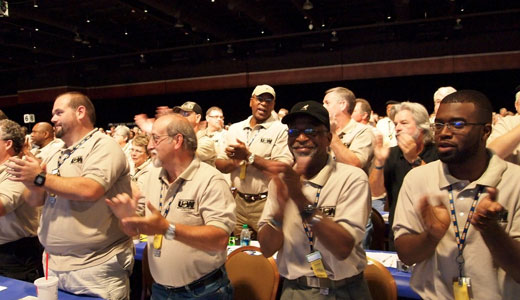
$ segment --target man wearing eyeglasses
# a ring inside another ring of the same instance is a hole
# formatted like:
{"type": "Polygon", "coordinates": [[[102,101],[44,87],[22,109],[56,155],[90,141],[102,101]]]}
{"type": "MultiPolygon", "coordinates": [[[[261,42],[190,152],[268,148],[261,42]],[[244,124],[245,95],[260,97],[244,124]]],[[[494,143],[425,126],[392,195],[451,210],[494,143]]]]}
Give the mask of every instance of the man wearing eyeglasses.
{"type": "Polygon", "coordinates": [[[222,109],[216,106],[213,106],[208,109],[206,113],[205,118],[207,122],[207,128],[204,129],[197,132],[197,136],[200,140],[200,138],[206,136],[214,141],[216,152],[224,151],[225,135],[228,131],[224,129],[224,117],[222,109]]]}
{"type": "Polygon", "coordinates": [[[413,169],[406,176],[399,194],[393,228],[395,236],[395,245],[400,259],[407,265],[416,264],[410,282],[413,289],[424,299],[492,299],[517,299],[520,292],[520,188],[518,182],[519,166],[504,161],[486,148],[486,141],[491,133],[492,105],[484,94],[471,90],[461,90],[446,96],[442,101],[437,112],[434,125],[435,133],[435,142],[440,160],[413,169]]]}
{"type": "Polygon", "coordinates": [[[155,281],[152,290],[152,299],[208,299],[223,300],[232,298],[232,289],[224,267],[228,238],[234,227],[235,218],[234,213],[235,206],[231,192],[221,173],[214,168],[202,162],[195,154],[197,147],[197,139],[195,133],[187,120],[178,115],[170,114],[158,118],[153,125],[151,133],[152,138],[147,148],[156,154],[152,159],[156,168],[152,169],[145,180],[143,191],[148,202],[145,217],[135,216],[135,203],[125,193],[106,201],[121,220],[122,228],[131,236],[141,233],[148,235],[148,259],[151,273],[155,281]]]}
{"type": "Polygon", "coordinates": [[[258,85],[254,90],[250,99],[250,106],[252,110],[252,116],[243,121],[231,125],[226,137],[225,152],[220,154],[216,162],[217,168],[224,173],[230,173],[232,185],[236,190],[235,198],[237,205],[237,223],[235,229],[235,235],[239,235],[244,223],[254,230],[253,239],[259,229],[257,224],[267,198],[267,189],[269,178],[264,172],[282,163],[292,164],[292,156],[287,146],[287,127],[271,115],[275,105],[276,92],[270,85],[258,85]]]}
{"type": "Polygon", "coordinates": [[[273,177],[269,187],[268,199],[260,221],[259,240],[263,254],[268,258],[278,251],[277,262],[280,275],[285,277],[281,299],[371,299],[363,274],[366,264],[366,257],[361,245],[370,209],[370,193],[366,174],[359,168],[336,162],[328,152],[331,139],[329,113],[320,103],[314,101],[298,102],[283,120],[289,127],[289,147],[296,160],[294,168],[289,165],[283,165],[273,177]]]}

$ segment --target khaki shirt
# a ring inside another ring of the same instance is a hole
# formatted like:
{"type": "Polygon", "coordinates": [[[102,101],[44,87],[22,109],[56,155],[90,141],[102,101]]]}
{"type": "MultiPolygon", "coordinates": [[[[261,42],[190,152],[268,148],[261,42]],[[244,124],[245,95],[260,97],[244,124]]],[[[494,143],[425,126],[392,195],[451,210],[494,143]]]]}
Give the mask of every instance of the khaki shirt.
{"type": "Polygon", "coordinates": [[[8,179],[9,175],[6,171],[6,167],[3,163],[0,167],[0,202],[6,212],[5,216],[0,216],[0,245],[19,240],[22,238],[36,236],[39,220],[40,208],[31,207],[23,200],[21,196],[25,188],[24,183],[12,181],[8,179]]]}
{"type": "Polygon", "coordinates": [[[214,141],[210,138],[207,136],[202,136],[199,138],[197,138],[197,147],[196,154],[200,160],[211,165],[211,166],[215,166],[215,161],[217,157],[217,154],[214,141]]]}
{"type": "MultiPolygon", "coordinates": [[[[74,201],[58,196],[55,202],[50,201],[48,194],[44,204],[38,236],[47,253],[49,253],[49,267],[56,271],[71,271],[97,265],[105,262],[128,247],[132,247],[131,239],[122,232],[119,226],[119,221],[105,202],[105,198],[110,198],[120,193],[131,193],[129,170],[129,166],[121,147],[111,138],[100,132],[95,132],[93,136],[89,139],[66,159],[59,169],[60,177],[83,177],[91,179],[102,185],[106,193],[94,202],[74,201]]],[[[47,162],[47,172],[50,173],[57,168],[59,156],[63,153],[70,153],[75,144],[68,148],[64,148],[49,158],[47,162]]]]}
{"type": "MultiPolygon", "coordinates": [[[[153,167],[152,160],[148,159],[138,167],[134,166],[134,170],[133,175],[131,175],[132,180],[137,186],[140,192],[142,192],[146,183],[148,174],[153,167]]],[[[144,197],[139,197],[138,204],[137,203],[136,213],[141,216],[145,215],[144,214],[144,210],[146,205],[144,197]]]]}
{"type": "MultiPolygon", "coordinates": [[[[148,180],[144,191],[147,199],[159,210],[161,198],[163,202],[162,211],[163,215],[170,202],[171,203],[169,212],[166,218],[169,222],[193,226],[199,226],[208,225],[218,227],[230,234],[235,226],[235,203],[228,186],[220,172],[213,167],[194,158],[187,169],[183,171],[173,183],[169,185],[165,170],[161,168],[153,168],[147,177],[148,180]]],[[[149,236],[148,241],[148,257],[151,274],[157,283],[168,286],[177,287],[186,285],[198,279],[223,265],[226,259],[226,251],[206,251],[194,248],[176,240],[167,240],[163,238],[160,258],[153,256],[153,237],[149,236]]],[[[146,214],[150,214],[150,210],[146,209],[146,214]]]]}
{"type": "MultiPolygon", "coordinates": [[[[250,126],[251,115],[248,119],[231,125],[226,136],[226,147],[231,144],[237,144],[237,139],[245,143],[250,152],[265,159],[280,161],[289,164],[293,164],[293,157],[288,147],[287,140],[288,136],[287,131],[287,126],[270,116],[263,124],[257,124],[253,129],[250,126]]],[[[232,185],[237,188],[240,192],[250,194],[259,194],[267,191],[267,187],[270,179],[261,171],[254,166],[248,165],[246,171],[245,179],[240,179],[240,167],[235,169],[230,173],[231,177],[232,185]]],[[[223,153],[217,158],[222,159],[230,159],[223,153]]]]}
{"type": "MultiPolygon", "coordinates": [[[[498,191],[498,197],[497,201],[509,211],[507,223],[504,227],[506,233],[515,240],[520,241],[520,185],[517,184],[520,167],[504,161],[494,154],[490,160],[488,167],[482,176],[474,182],[460,180],[450,175],[446,165],[439,160],[413,169],[405,177],[398,199],[393,228],[396,239],[405,234],[417,234],[425,231],[421,216],[417,214],[417,205],[419,200],[423,195],[445,191],[452,185],[456,215],[460,234],[461,235],[474,198],[478,190],[477,185],[496,187],[498,191]]],[[[494,264],[492,255],[478,231],[470,225],[463,253],[465,261],[464,274],[471,278],[471,282],[474,299],[517,299],[520,292],[520,285],[494,264]]],[[[424,299],[453,299],[452,280],[458,276],[458,266],[456,259],[458,252],[453,226],[451,222],[449,229],[438,245],[433,256],[416,264],[410,283],[411,287],[424,299]]],[[[442,202],[449,209],[449,200],[447,196],[442,202]]],[[[481,193],[480,200],[484,197],[485,193],[481,193]]]]}
{"type": "MultiPolygon", "coordinates": [[[[516,115],[514,116],[507,116],[499,120],[493,127],[492,132],[490,136],[487,141],[488,146],[493,140],[501,136],[502,136],[512,130],[516,127],[520,125],[520,115],[516,115]]],[[[515,164],[520,165],[520,145],[519,143],[511,154],[504,159],[515,164]]]]}
{"type": "Polygon", "coordinates": [[[373,135],[371,127],[357,122],[355,120],[351,119],[349,123],[343,128],[338,136],[345,146],[350,150],[357,156],[360,161],[362,169],[368,174],[369,169],[373,158],[373,135]]]}
{"type": "MultiPolygon", "coordinates": [[[[361,243],[363,239],[366,225],[371,207],[371,200],[367,176],[361,169],[348,165],[336,162],[330,156],[327,164],[316,176],[303,183],[303,192],[308,200],[315,201],[320,186],[322,186],[317,207],[327,216],[347,230],[354,237],[355,245],[349,257],[340,262],[321,242],[319,237],[314,239],[315,250],[320,250],[327,275],[330,279],[337,280],[351,277],[360,273],[366,268],[366,256],[361,243]]],[[[284,213],[283,226],[284,239],[282,248],[278,251],[277,262],[279,271],[282,276],[289,279],[295,279],[302,276],[314,276],[306,257],[310,252],[309,242],[303,226],[299,211],[295,204],[292,200],[287,202],[284,213]]],[[[268,198],[261,218],[259,222],[260,227],[266,224],[273,216],[278,207],[275,185],[271,182],[269,186],[268,198]]]]}
{"type": "Polygon", "coordinates": [[[40,149],[38,148],[32,149],[31,152],[36,158],[43,160],[45,160],[50,156],[54,154],[58,151],[63,147],[64,143],[61,139],[56,138],[44,147],[40,149]]]}

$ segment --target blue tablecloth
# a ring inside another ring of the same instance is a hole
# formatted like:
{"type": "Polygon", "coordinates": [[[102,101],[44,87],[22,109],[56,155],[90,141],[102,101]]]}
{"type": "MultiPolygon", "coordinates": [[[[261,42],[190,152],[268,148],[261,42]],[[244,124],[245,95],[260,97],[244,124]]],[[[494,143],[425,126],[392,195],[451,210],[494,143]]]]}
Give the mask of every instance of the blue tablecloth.
{"type": "MultiPolygon", "coordinates": [[[[5,300],[14,300],[22,298],[28,296],[36,296],[36,287],[31,283],[0,276],[0,286],[4,286],[8,288],[7,289],[0,291],[0,299],[5,300]]],[[[84,300],[86,299],[93,300],[97,299],[102,300],[102,298],[86,296],[75,295],[59,290],[58,293],[58,300],[76,300],[80,299],[84,300]]]]}

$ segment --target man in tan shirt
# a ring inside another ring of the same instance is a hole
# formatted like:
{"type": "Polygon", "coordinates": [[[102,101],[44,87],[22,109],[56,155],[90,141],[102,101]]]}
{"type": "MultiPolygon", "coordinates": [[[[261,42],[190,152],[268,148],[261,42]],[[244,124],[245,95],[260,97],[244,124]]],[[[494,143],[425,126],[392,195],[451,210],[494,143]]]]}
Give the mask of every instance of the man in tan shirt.
{"type": "Polygon", "coordinates": [[[258,85],[252,93],[249,104],[252,110],[252,115],[245,120],[231,125],[226,136],[226,147],[224,153],[220,153],[216,163],[217,168],[224,173],[230,173],[232,185],[236,189],[237,221],[234,234],[239,237],[243,224],[246,224],[254,230],[253,239],[258,229],[258,222],[267,198],[267,186],[270,179],[264,172],[282,164],[292,164],[293,158],[287,146],[287,127],[272,116],[276,98],[276,93],[270,85],[258,85]]]}
{"type": "Polygon", "coordinates": [[[280,275],[285,277],[281,299],[371,299],[370,293],[363,277],[363,271],[366,266],[366,257],[361,245],[370,209],[370,195],[367,175],[359,168],[336,162],[328,152],[331,137],[328,111],[319,103],[314,101],[298,102],[283,120],[289,127],[289,146],[297,161],[294,169],[287,164],[280,169],[280,177],[274,176],[269,186],[268,199],[260,221],[259,240],[263,254],[268,257],[278,251],[277,262],[280,275]],[[310,257],[314,263],[322,262],[323,271],[311,268],[310,257]]]}
{"type": "Polygon", "coordinates": [[[351,116],[355,106],[355,96],[353,92],[343,87],[337,87],[326,91],[323,104],[330,114],[332,140],[330,146],[337,161],[358,167],[363,169],[367,174],[373,158],[373,146],[372,142],[373,138],[372,130],[369,126],[356,122],[351,116]]]}
{"type": "Polygon", "coordinates": [[[130,236],[140,233],[148,234],[148,255],[150,270],[155,282],[152,289],[152,299],[167,299],[169,294],[174,299],[202,298],[207,299],[231,299],[232,289],[224,267],[228,238],[234,227],[235,219],[234,212],[235,206],[230,190],[221,173],[213,167],[201,161],[195,154],[197,143],[196,135],[186,119],[178,115],[161,116],[153,124],[149,149],[156,153],[152,160],[156,167],[150,172],[143,191],[148,202],[145,217],[135,216],[135,202],[128,195],[122,194],[107,201],[121,221],[123,227],[130,236]]]}
{"type": "Polygon", "coordinates": [[[31,282],[43,275],[42,264],[42,253],[43,249],[40,244],[36,235],[39,221],[40,209],[32,207],[23,201],[22,194],[25,187],[22,183],[9,180],[9,176],[6,171],[7,167],[5,163],[10,157],[18,156],[24,145],[25,137],[19,125],[13,121],[5,119],[0,121],[0,275],[21,280],[26,280],[31,282]]]}
{"type": "Polygon", "coordinates": [[[448,95],[442,100],[435,118],[435,142],[440,160],[412,169],[405,177],[399,194],[393,228],[395,236],[395,245],[400,259],[407,265],[416,264],[409,285],[424,299],[469,299],[471,294],[473,299],[517,299],[520,292],[520,186],[518,182],[520,167],[504,161],[486,149],[486,141],[491,132],[492,106],[486,96],[479,92],[471,90],[461,90],[448,95]]]}
{"type": "Polygon", "coordinates": [[[53,126],[49,123],[45,122],[38,122],[32,129],[31,136],[31,140],[32,144],[37,146],[37,148],[32,148],[31,153],[41,160],[45,159],[59,150],[63,146],[63,142],[59,139],[55,138],[54,130],[53,126]]]}
{"type": "Polygon", "coordinates": [[[129,282],[128,278],[133,266],[133,245],[131,239],[120,229],[117,218],[103,200],[122,192],[131,193],[128,161],[116,141],[95,129],[95,111],[92,103],[87,96],[77,92],[69,92],[56,97],[52,112],[52,121],[55,125],[57,137],[62,139],[65,144],[63,148],[45,161],[46,169],[42,169],[38,161],[28,157],[25,161],[15,158],[10,158],[8,171],[14,181],[22,182],[26,187],[24,194],[26,202],[34,206],[43,206],[41,222],[38,234],[40,240],[49,256],[49,274],[59,278],[59,288],[77,294],[87,294],[109,299],[126,299],[129,294],[129,282]]]}

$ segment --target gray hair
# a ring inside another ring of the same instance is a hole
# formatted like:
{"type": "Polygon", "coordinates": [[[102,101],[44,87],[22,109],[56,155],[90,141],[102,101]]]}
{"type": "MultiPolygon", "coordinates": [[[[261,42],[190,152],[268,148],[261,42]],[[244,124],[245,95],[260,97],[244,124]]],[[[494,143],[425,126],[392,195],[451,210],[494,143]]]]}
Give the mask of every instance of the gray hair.
{"type": "Polygon", "coordinates": [[[197,138],[193,128],[187,120],[183,117],[178,116],[174,119],[177,119],[169,123],[166,129],[168,136],[174,137],[178,134],[182,135],[184,140],[183,145],[184,149],[190,151],[195,152],[197,148],[197,138]]]}
{"type": "Polygon", "coordinates": [[[456,89],[450,86],[445,86],[447,87],[440,87],[434,94],[433,99],[435,103],[436,100],[440,101],[443,100],[446,96],[457,91],[456,89]]]}
{"type": "Polygon", "coordinates": [[[415,122],[417,127],[423,132],[424,136],[424,143],[426,144],[430,143],[433,139],[433,135],[428,113],[426,109],[422,104],[414,102],[409,102],[407,101],[393,106],[395,113],[394,115],[401,111],[406,110],[410,111],[415,122]]]}
{"type": "Polygon", "coordinates": [[[325,96],[326,95],[330,93],[335,93],[341,98],[346,101],[347,105],[347,112],[348,114],[352,114],[353,110],[354,110],[356,98],[353,92],[350,90],[346,88],[342,87],[336,87],[330,89],[325,92],[325,96]]]}
{"type": "Polygon", "coordinates": [[[9,119],[0,120],[1,137],[3,141],[11,140],[13,144],[13,149],[16,155],[18,155],[22,149],[24,145],[25,141],[25,136],[22,131],[21,126],[17,123],[9,119]]]}
{"type": "Polygon", "coordinates": [[[127,126],[121,125],[120,125],[115,128],[115,132],[114,134],[121,136],[126,138],[126,140],[130,139],[130,130],[127,126]]]}

